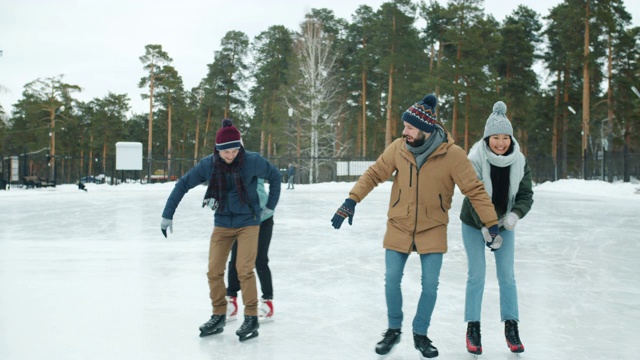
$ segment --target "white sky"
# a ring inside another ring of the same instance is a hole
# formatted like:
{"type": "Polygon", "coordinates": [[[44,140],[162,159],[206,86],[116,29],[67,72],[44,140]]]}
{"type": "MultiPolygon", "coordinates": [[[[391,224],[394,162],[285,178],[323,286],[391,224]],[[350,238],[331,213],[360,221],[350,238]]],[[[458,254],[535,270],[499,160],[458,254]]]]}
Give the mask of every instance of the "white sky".
{"type": "MultiPolygon", "coordinates": [[[[116,186],[87,184],[88,192],[79,191],[75,185],[62,185],[56,188],[0,191],[0,360],[78,359],[195,360],[273,360],[378,359],[373,350],[387,324],[384,296],[384,252],[382,245],[391,185],[389,181],[376,188],[357,206],[352,227],[346,221],[340,230],[333,230],[329,221],[354,183],[328,183],[296,186],[295,190],[283,190],[274,216],[275,226],[269,254],[274,284],[275,321],[261,325],[259,337],[240,343],[234,333],[241,321],[229,322],[221,334],[199,339],[198,327],[208,319],[211,311],[206,276],[208,245],[212,224],[212,211],[200,207],[205,187],[194,188],[183,199],[174,218],[174,230],[166,240],[159,230],[162,208],[174,184],[128,184],[116,186]]],[[[640,185],[635,178],[635,184],[576,180],[564,180],[535,186],[533,210],[516,227],[516,274],[520,312],[520,334],[525,347],[524,359],[637,359],[637,335],[640,330],[640,221],[640,195],[634,192],[640,185]]],[[[428,334],[440,351],[439,359],[472,359],[465,349],[464,296],[466,277],[466,256],[462,245],[459,215],[463,197],[456,191],[449,214],[448,251],[444,257],[436,306],[428,334]]],[[[483,359],[515,360],[506,346],[499,314],[498,288],[493,257],[487,249],[487,275],[482,314],[483,359]]],[[[420,271],[418,257],[413,253],[407,262],[403,283],[405,321],[402,340],[387,360],[418,359],[411,337],[411,324],[419,295],[420,271]]]]}
{"type": "MultiPolygon", "coordinates": [[[[319,1],[299,0],[185,0],[179,1],[157,0],[102,0],[62,0],[56,1],[34,0],[0,0],[0,48],[3,52],[0,62],[0,103],[8,114],[12,111],[12,105],[20,98],[25,84],[34,80],[65,74],[64,81],[80,86],[84,90],[75,96],[83,101],[106,96],[108,92],[129,94],[133,113],[148,112],[148,102],[140,99],[141,90],[136,86],[144,74],[139,58],[143,53],[146,44],[161,44],[173,59],[173,64],[183,79],[186,90],[195,87],[207,72],[206,64],[213,62],[213,53],[219,46],[221,38],[230,30],[243,31],[251,39],[272,25],[283,25],[295,31],[310,8],[329,8],[338,16],[348,20],[360,4],[366,3],[377,10],[384,0],[325,0],[319,1]]],[[[544,16],[548,14],[548,9],[560,3],[560,0],[486,0],[485,10],[500,21],[520,4],[526,5],[544,16]]],[[[625,4],[636,26],[640,23],[640,2],[627,0],[625,4]]]]}

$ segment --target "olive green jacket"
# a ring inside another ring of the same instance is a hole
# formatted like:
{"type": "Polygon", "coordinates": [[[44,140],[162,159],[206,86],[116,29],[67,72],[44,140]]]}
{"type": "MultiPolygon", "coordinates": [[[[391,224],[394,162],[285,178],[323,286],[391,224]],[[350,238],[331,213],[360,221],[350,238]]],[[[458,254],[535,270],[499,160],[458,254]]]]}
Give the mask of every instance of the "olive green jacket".
{"type": "MultiPolygon", "coordinates": [[[[509,200],[512,204],[511,211],[515,213],[522,219],[531,209],[533,202],[533,195],[531,174],[531,170],[527,162],[525,161],[523,178],[520,182],[518,190],[514,198],[509,200]]],[[[460,216],[461,222],[478,229],[482,229],[483,223],[471,203],[468,197],[464,198],[460,216]]],[[[499,219],[503,217],[507,214],[498,214],[499,219]]]]}

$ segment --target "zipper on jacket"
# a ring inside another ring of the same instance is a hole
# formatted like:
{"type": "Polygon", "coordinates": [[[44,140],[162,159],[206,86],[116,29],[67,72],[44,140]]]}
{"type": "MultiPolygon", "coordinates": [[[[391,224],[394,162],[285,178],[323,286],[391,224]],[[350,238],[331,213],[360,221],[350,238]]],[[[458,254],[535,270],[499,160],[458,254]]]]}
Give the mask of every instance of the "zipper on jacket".
{"type": "Polygon", "coordinates": [[[409,184],[411,188],[412,186],[412,180],[413,168],[413,164],[410,164],[410,180],[409,184]]]}
{"type": "MultiPolygon", "coordinates": [[[[418,211],[419,207],[418,208],[419,192],[418,194],[419,188],[419,170],[416,170],[416,198],[415,215],[414,228],[412,236],[412,244],[410,250],[409,248],[409,253],[411,253],[411,250],[415,248],[417,253],[417,248],[415,244],[415,235],[417,228],[418,215],[418,211]]],[[[412,168],[412,163],[411,166],[412,168]]]]}
{"type": "Polygon", "coordinates": [[[400,188],[398,197],[396,201],[392,206],[393,207],[395,207],[399,202],[401,198],[401,190],[400,188]]]}

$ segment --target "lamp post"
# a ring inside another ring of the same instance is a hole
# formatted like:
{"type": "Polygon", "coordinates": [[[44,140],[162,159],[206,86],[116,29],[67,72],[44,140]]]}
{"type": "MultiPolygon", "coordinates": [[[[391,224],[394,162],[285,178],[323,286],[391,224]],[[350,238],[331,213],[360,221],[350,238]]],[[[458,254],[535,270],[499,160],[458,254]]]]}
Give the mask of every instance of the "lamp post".
{"type": "Polygon", "coordinates": [[[291,152],[292,143],[291,139],[292,135],[292,117],[294,110],[291,108],[288,109],[289,123],[289,161],[292,161],[291,152]]]}
{"type": "Polygon", "coordinates": [[[54,185],[56,182],[55,175],[56,177],[55,168],[55,128],[56,116],[63,112],[65,108],[64,105],[60,105],[51,115],[50,128],[50,155],[49,164],[50,170],[50,181],[53,180],[54,185]]]}
{"type": "Polygon", "coordinates": [[[604,136],[604,122],[610,120],[607,118],[600,120],[601,123],[600,130],[600,139],[602,156],[601,163],[601,171],[602,181],[606,181],[605,171],[606,155],[608,148],[608,141],[604,136]]]}
{"type": "MultiPolygon", "coordinates": [[[[566,161],[567,163],[567,154],[566,150],[567,144],[567,139],[568,125],[565,125],[565,127],[563,127],[563,135],[562,133],[563,139],[563,168],[566,173],[567,166],[566,161]]],[[[567,106],[567,109],[574,115],[578,114],[577,113],[571,106],[567,106]]],[[[585,167],[584,157],[581,156],[582,160],[582,164],[583,172],[584,174],[584,165],[585,167]]]]}

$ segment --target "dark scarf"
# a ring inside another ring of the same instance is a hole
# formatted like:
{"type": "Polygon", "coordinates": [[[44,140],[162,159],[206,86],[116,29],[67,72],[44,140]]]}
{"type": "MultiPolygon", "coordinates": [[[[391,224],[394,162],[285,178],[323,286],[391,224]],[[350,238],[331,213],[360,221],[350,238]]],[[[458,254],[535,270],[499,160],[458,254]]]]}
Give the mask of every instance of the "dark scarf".
{"type": "MultiPolygon", "coordinates": [[[[491,196],[496,211],[499,218],[503,216],[507,213],[508,209],[510,186],[510,166],[501,167],[490,164],[490,175],[492,184],[493,192],[491,196]]],[[[507,156],[514,152],[514,142],[511,141],[510,147],[503,156],[507,156]]],[[[489,143],[490,137],[484,139],[486,146],[490,149],[489,143]]]]}
{"type": "Polygon", "coordinates": [[[248,203],[247,191],[241,176],[241,172],[244,162],[244,148],[241,147],[237,156],[231,164],[226,164],[217,151],[214,155],[214,165],[212,174],[203,202],[203,207],[208,205],[212,198],[215,202],[211,209],[215,210],[218,208],[223,211],[227,194],[227,176],[232,177],[239,195],[241,205],[248,203]]]}
{"type": "Polygon", "coordinates": [[[405,143],[407,149],[414,154],[417,164],[419,170],[424,163],[425,163],[427,159],[443,142],[447,140],[446,133],[440,126],[436,125],[433,133],[421,144],[415,147],[405,143]]]}

